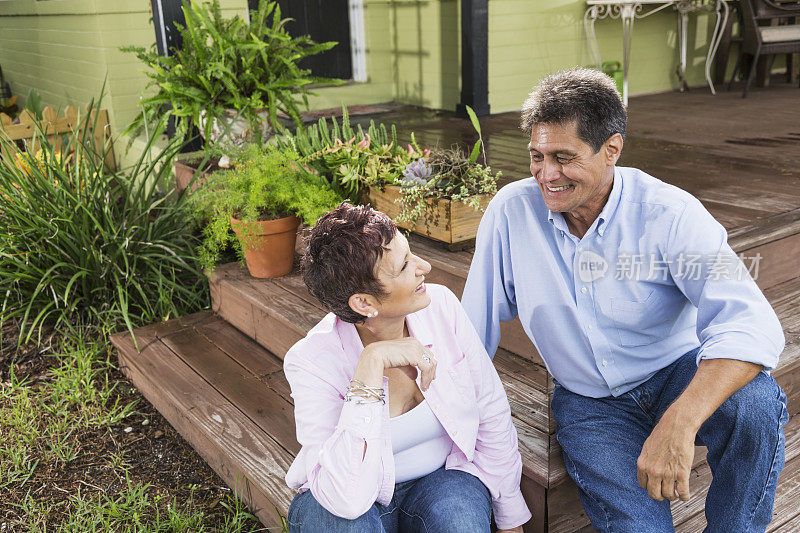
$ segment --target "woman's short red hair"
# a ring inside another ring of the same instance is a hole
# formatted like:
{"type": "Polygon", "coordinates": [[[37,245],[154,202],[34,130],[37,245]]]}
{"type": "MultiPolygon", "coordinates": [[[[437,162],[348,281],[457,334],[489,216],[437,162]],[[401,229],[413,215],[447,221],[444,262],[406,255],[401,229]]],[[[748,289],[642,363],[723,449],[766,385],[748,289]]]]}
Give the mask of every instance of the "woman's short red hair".
{"type": "Polygon", "coordinates": [[[350,309],[349,300],[353,294],[361,293],[372,295],[379,299],[386,296],[385,289],[376,276],[376,265],[396,233],[397,227],[387,215],[368,206],[356,206],[344,202],[335,209],[327,213],[320,218],[307,239],[305,251],[301,264],[302,277],[310,293],[320,301],[324,307],[346,322],[353,323],[363,322],[366,317],[350,309]]]}

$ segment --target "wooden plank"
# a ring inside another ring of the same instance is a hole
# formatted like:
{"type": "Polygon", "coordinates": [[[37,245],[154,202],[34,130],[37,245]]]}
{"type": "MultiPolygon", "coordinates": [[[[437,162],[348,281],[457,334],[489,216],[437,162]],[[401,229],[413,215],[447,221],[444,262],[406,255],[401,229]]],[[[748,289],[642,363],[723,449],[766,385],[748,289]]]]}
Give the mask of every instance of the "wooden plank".
{"type": "Polygon", "coordinates": [[[243,334],[222,319],[212,324],[202,324],[195,327],[196,331],[205,337],[223,351],[231,358],[254,375],[260,378],[282,370],[282,361],[268,352],[249,337],[243,334]]]}
{"type": "Polygon", "coordinates": [[[494,358],[494,364],[498,372],[502,378],[507,376],[518,380],[527,386],[544,393],[548,393],[548,380],[549,376],[545,367],[537,364],[533,364],[528,360],[504,349],[500,348],[494,358]]]}
{"type": "Polygon", "coordinates": [[[784,238],[793,236],[800,233],[800,208],[774,215],[762,220],[755,220],[751,223],[739,227],[729,233],[729,243],[735,251],[742,252],[763,244],[784,238]]]}
{"type": "Polygon", "coordinates": [[[795,278],[798,274],[797,266],[800,255],[800,233],[750,248],[743,253],[748,258],[761,257],[756,283],[763,289],[795,278]]]}
{"type": "Polygon", "coordinates": [[[209,278],[212,289],[213,308],[220,316],[255,340],[256,342],[281,359],[292,345],[302,338],[325,315],[317,307],[312,306],[267,280],[257,280],[250,278],[243,267],[236,263],[219,266],[209,278]]]}
{"type": "Polygon", "coordinates": [[[526,422],[515,417],[512,412],[512,418],[518,434],[519,445],[519,449],[523,465],[523,476],[528,478],[537,484],[542,486],[546,486],[547,480],[548,458],[548,436],[546,432],[536,429],[526,422]]]}
{"type": "Polygon", "coordinates": [[[275,511],[275,505],[284,515],[295,492],[286,486],[284,478],[293,457],[199,376],[160,341],[154,341],[142,352],[137,352],[128,333],[112,335],[112,341],[119,351],[121,369],[152,404],[220,476],[247,505],[250,510],[268,527],[280,527],[280,517],[275,511]]]}
{"type": "MultiPolygon", "coordinates": [[[[292,454],[299,453],[300,446],[296,440],[293,405],[272,390],[256,376],[232,359],[206,336],[201,334],[193,327],[162,338],[162,342],[209,384],[259,427],[292,454]]],[[[206,328],[214,328],[219,323],[208,323],[206,328]]]]}
{"type": "Polygon", "coordinates": [[[547,533],[546,496],[546,489],[532,481],[530,478],[522,477],[520,487],[524,498],[532,515],[531,520],[523,526],[523,533],[547,533]]]}
{"type": "Polygon", "coordinates": [[[562,483],[554,487],[549,487],[547,496],[548,533],[571,533],[586,527],[590,522],[583,509],[578,496],[577,486],[569,478],[568,482],[562,483]]]}

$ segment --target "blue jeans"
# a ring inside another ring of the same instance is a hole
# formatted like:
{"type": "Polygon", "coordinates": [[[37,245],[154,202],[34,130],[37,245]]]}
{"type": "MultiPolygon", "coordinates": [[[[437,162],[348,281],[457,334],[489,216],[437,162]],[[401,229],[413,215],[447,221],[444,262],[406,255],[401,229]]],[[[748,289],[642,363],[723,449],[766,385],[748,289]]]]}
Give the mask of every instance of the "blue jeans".
{"type": "Polygon", "coordinates": [[[365,514],[353,520],[345,519],[332,514],[318,503],[310,491],[298,493],[290,505],[287,520],[291,533],[401,533],[411,532],[438,533],[489,532],[491,520],[491,498],[487,489],[477,477],[459,470],[447,470],[443,467],[416,480],[397,483],[392,500],[385,506],[376,502],[365,514]]]}
{"type": "MultiPolygon", "coordinates": [[[[670,404],[684,391],[696,372],[696,349],[686,354],[641,385],[619,397],[589,398],[571,392],[556,384],[551,406],[556,425],[556,436],[562,447],[566,469],[578,486],[580,499],[593,527],[602,532],[651,532],[674,531],[669,501],[654,501],[637,483],[637,461],[645,441],[670,404]]],[[[748,384],[731,396],[700,428],[696,443],[708,447],[707,461],[713,475],[705,506],[708,532],[764,532],[771,519],[777,481],[784,464],[785,435],[782,428],[788,420],[785,394],[772,377],[762,372],[748,384]]]]}

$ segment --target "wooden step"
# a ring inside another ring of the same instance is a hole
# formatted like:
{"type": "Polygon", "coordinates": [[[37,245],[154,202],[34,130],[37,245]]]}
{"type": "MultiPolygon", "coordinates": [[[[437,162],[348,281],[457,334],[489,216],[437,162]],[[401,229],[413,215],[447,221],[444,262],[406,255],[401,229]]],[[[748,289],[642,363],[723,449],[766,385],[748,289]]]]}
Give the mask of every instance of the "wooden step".
{"type": "MultiPolygon", "coordinates": [[[[285,516],[292,494],[283,481],[287,469],[300,447],[296,440],[291,392],[282,370],[281,360],[211,311],[135,330],[138,350],[128,332],[114,335],[112,341],[119,351],[120,367],[149,400],[237,493],[243,489],[245,501],[265,524],[278,524],[272,508],[277,506],[285,516]],[[274,463],[260,472],[256,463],[263,447],[274,463]],[[276,482],[282,484],[281,491],[274,491],[276,482]],[[263,437],[265,445],[252,442],[263,437]]],[[[529,363],[505,351],[499,355],[498,369],[510,391],[509,396],[515,407],[514,421],[518,431],[525,479],[523,493],[543,527],[545,514],[543,494],[547,468],[547,427],[549,420],[543,374],[527,372],[529,363]]],[[[542,531],[540,526],[526,531],[542,531]]]]}
{"type": "MultiPolygon", "coordinates": [[[[552,389],[552,380],[540,362],[515,356],[510,350],[500,348],[495,358],[495,364],[504,382],[520,437],[520,447],[524,465],[524,475],[535,484],[548,490],[547,505],[551,531],[567,530],[582,521],[588,524],[577,497],[577,490],[564,468],[560,447],[554,435],[554,424],[549,412],[549,400],[552,389]]],[[[298,274],[268,281],[251,278],[243,267],[236,264],[221,265],[210,278],[211,282],[213,307],[221,316],[273,353],[280,357],[327,313],[308,292],[298,274]]],[[[774,374],[789,398],[790,414],[795,415],[800,409],[800,334],[800,279],[793,279],[766,289],[765,293],[781,319],[787,338],[787,347],[774,374]]],[[[430,282],[443,282],[456,292],[459,278],[458,271],[467,261],[468,252],[426,251],[426,259],[439,262],[438,277],[428,276],[430,282]],[[455,258],[449,262],[445,260],[448,256],[455,258]]],[[[694,464],[694,470],[705,466],[705,448],[698,447],[694,464]]]]}
{"type": "MultiPolygon", "coordinates": [[[[113,335],[112,341],[119,351],[121,369],[152,403],[269,528],[280,525],[279,513],[285,516],[294,493],[283,482],[287,469],[299,449],[296,439],[291,396],[279,359],[212,312],[201,313],[135,330],[138,350],[128,332],[113,335]]],[[[800,417],[794,417],[786,427],[787,443],[786,466],[781,476],[775,508],[775,519],[769,531],[784,531],[798,520],[796,495],[800,479],[800,417]]],[[[548,494],[558,512],[548,505],[548,526],[550,532],[591,530],[574,491],[567,482],[548,494]]],[[[702,530],[704,523],[702,508],[711,473],[704,463],[693,468],[691,501],[672,504],[677,530],[688,533],[702,530]]],[[[514,395],[524,378],[524,367],[530,363],[509,354],[503,354],[501,373],[512,403],[525,401],[514,395]]],[[[544,517],[544,500],[536,501],[542,494],[531,478],[524,477],[523,490],[537,517],[544,517]]],[[[532,416],[523,421],[515,420],[532,426],[541,424],[532,416]]]]}
{"type": "Polygon", "coordinates": [[[118,350],[120,368],[148,400],[192,446],[267,527],[280,528],[281,520],[276,508],[285,516],[294,491],[287,487],[284,478],[299,445],[287,437],[293,429],[293,411],[290,403],[280,398],[264,381],[265,376],[283,372],[281,362],[237,330],[209,312],[204,312],[137,329],[135,333],[136,345],[128,332],[116,334],[111,340],[118,350]]]}

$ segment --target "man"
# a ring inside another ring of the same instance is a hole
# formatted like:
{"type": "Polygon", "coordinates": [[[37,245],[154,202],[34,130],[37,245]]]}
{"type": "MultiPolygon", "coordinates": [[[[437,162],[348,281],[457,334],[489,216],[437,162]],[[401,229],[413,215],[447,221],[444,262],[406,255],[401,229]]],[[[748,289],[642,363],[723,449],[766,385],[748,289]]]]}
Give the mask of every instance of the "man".
{"type": "Polygon", "coordinates": [[[669,499],[689,500],[689,479],[695,443],[706,445],[713,479],[706,501],[708,531],[731,532],[764,531],[771,519],[777,479],[784,464],[784,425],[788,419],[784,394],[767,371],[774,369],[785,342],[779,321],[745,266],[727,244],[727,233],[694,196],[635,169],[615,166],[624,144],[626,112],[612,80],[599,72],[577,68],[549,76],[531,94],[522,109],[522,129],[530,135],[531,177],[504,187],[490,204],[482,220],[462,302],[491,355],[499,344],[499,322],[518,316],[555,380],[552,410],[567,470],[578,486],[583,507],[597,531],[632,532],[673,531],[669,499]]]}

